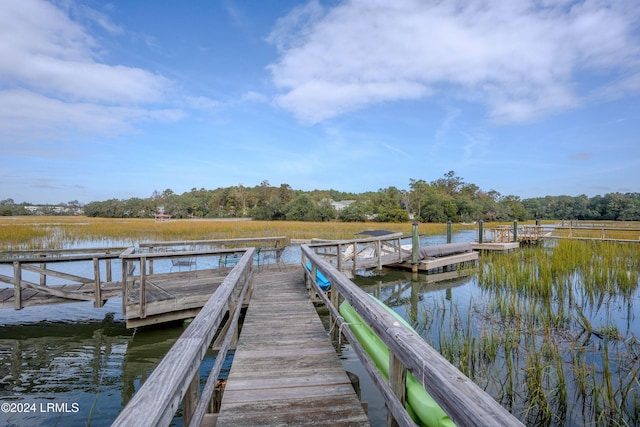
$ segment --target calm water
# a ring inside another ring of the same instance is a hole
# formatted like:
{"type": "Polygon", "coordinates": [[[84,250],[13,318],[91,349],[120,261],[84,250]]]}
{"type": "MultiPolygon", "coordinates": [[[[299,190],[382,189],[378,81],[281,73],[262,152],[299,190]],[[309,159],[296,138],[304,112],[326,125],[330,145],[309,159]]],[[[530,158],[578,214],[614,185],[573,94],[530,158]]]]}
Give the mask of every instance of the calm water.
{"type": "MultiPolygon", "coordinates": [[[[184,330],[182,322],[127,331],[121,311],[121,298],[108,300],[104,307],[96,309],[91,302],[87,302],[28,307],[18,311],[9,309],[0,310],[0,406],[0,426],[109,426],[184,330]]],[[[62,271],[87,277],[93,274],[90,263],[67,263],[62,271]]],[[[216,259],[206,258],[198,260],[198,268],[215,268],[218,264],[216,259]]],[[[158,274],[171,268],[169,259],[155,263],[154,268],[158,274]]],[[[283,260],[295,263],[296,248],[288,248],[283,253],[283,260]]],[[[216,355],[210,353],[202,364],[203,371],[212,366],[216,355]]],[[[24,280],[38,282],[38,274],[24,271],[24,280]]],[[[12,276],[11,266],[0,265],[0,273],[12,276]]],[[[114,276],[121,270],[121,263],[117,259],[113,263],[114,276]]],[[[60,279],[49,277],[47,283],[51,285],[61,283],[60,279]]],[[[171,425],[182,426],[179,412],[171,425]]],[[[89,247],[105,247],[104,242],[96,242],[89,247]]],[[[12,287],[1,282],[0,287],[12,287]]]]}
{"type": "MultiPolygon", "coordinates": [[[[426,275],[413,276],[409,273],[385,269],[379,276],[359,277],[354,280],[359,286],[377,297],[409,321],[424,339],[462,369],[468,369],[468,375],[527,425],[566,426],[599,425],[640,425],[640,323],[636,320],[640,312],[640,283],[636,283],[629,293],[617,293],[613,285],[592,300],[581,293],[581,278],[579,271],[564,279],[560,276],[556,279],[573,290],[571,303],[555,300],[551,301],[552,313],[564,313],[567,306],[575,307],[568,316],[546,329],[541,318],[547,313],[540,309],[540,299],[515,298],[518,303],[532,307],[523,313],[533,321],[525,319],[517,328],[513,318],[504,318],[497,314],[495,294],[483,288],[476,273],[466,277],[432,283],[426,275]],[[471,357],[465,352],[467,344],[477,350],[471,357]],[[538,385],[545,396],[536,395],[538,385]],[[622,401],[627,405],[621,413],[622,401]],[[496,354],[491,355],[492,344],[496,354]]],[[[520,252],[526,253],[542,249],[524,249],[520,252]]]]}
{"type": "MultiPolygon", "coordinates": [[[[0,310],[0,403],[13,405],[0,412],[0,425],[17,426],[109,426],[184,329],[181,323],[130,331],[125,328],[119,299],[112,299],[101,309],[94,309],[91,303],[78,303],[26,308],[20,311],[0,310]]],[[[431,283],[431,277],[421,274],[416,278],[409,273],[393,270],[383,270],[382,274],[355,278],[356,283],[368,292],[376,296],[403,316],[430,342],[438,341],[432,328],[434,310],[458,310],[464,321],[470,308],[475,314],[486,297],[478,286],[476,273],[464,278],[431,283]]],[[[385,426],[386,411],[379,395],[348,344],[342,343],[340,356],[346,369],[359,375],[363,400],[369,402],[369,416],[374,426],[385,426]]],[[[593,313],[617,324],[629,336],[640,337],[639,322],[633,320],[640,304],[638,290],[632,296],[632,308],[611,304],[613,310],[593,313]]],[[[283,257],[289,262],[299,262],[299,248],[289,247],[283,257]]],[[[472,231],[454,234],[454,241],[472,241],[476,234],[472,231]]],[[[445,235],[422,239],[422,244],[445,243],[445,235]]],[[[569,418],[565,425],[580,425],[579,421],[569,418]]],[[[213,364],[213,355],[209,355],[206,365],[213,364]]],[[[179,414],[172,425],[181,425],[179,414]]]]}
{"type": "MultiPolygon", "coordinates": [[[[15,426],[107,426],[111,423],[166,353],[184,329],[181,323],[131,330],[126,330],[121,312],[121,298],[108,300],[104,307],[97,309],[89,302],[30,307],[17,311],[8,309],[0,310],[0,404],[10,404],[0,414],[0,425],[15,426]]],[[[360,377],[363,399],[370,403],[370,416],[374,425],[384,425],[386,414],[381,398],[348,344],[343,343],[340,349],[340,357],[347,369],[360,377]]],[[[91,276],[91,266],[85,263],[69,263],[64,270],[70,273],[91,276]]],[[[297,263],[300,258],[299,247],[292,246],[283,251],[283,262],[297,263]]],[[[215,267],[218,263],[212,259],[198,260],[199,268],[215,267]]],[[[168,260],[153,265],[157,273],[170,267],[168,260]]],[[[39,277],[34,273],[24,272],[24,279],[37,282],[39,277]]],[[[427,239],[423,243],[445,242],[445,237],[438,236],[427,239]]],[[[0,265],[0,272],[12,276],[11,266],[0,265]]],[[[120,271],[120,263],[116,260],[113,265],[114,274],[120,271]]],[[[203,366],[212,365],[214,358],[211,354],[203,366]]],[[[91,247],[104,247],[106,242],[94,242],[91,247]]],[[[48,284],[58,284],[59,280],[53,277],[48,279],[48,284]]],[[[172,425],[182,425],[179,413],[172,425]]],[[[116,245],[127,245],[123,242],[110,242],[116,245]]],[[[464,239],[465,235],[457,235],[456,239],[464,239]]],[[[473,235],[468,233],[467,238],[472,241],[473,235]]],[[[0,287],[10,286],[0,282],[0,287]]]]}

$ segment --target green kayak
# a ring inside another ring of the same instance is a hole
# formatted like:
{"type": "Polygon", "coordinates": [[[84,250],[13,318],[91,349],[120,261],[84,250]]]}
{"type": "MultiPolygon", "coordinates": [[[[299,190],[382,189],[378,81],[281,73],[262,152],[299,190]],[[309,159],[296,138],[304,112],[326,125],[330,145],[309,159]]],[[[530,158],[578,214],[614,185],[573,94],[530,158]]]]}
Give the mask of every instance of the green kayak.
{"type": "MultiPolygon", "coordinates": [[[[454,423],[414,377],[411,373],[407,373],[406,384],[406,400],[405,407],[413,420],[420,426],[435,427],[454,427],[454,423]]],[[[339,310],[343,318],[349,325],[351,330],[372,360],[385,379],[388,380],[389,357],[389,349],[384,343],[357,313],[348,302],[344,301],[340,306],[339,310]]],[[[409,324],[396,313],[371,295],[371,297],[406,326],[413,330],[409,324]]]]}

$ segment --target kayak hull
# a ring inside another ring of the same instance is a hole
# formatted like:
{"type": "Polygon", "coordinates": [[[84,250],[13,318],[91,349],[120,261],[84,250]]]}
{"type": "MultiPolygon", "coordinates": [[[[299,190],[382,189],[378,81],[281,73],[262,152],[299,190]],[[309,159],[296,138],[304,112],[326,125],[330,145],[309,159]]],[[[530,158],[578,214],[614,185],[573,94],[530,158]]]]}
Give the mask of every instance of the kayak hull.
{"type": "MultiPolygon", "coordinates": [[[[437,427],[454,427],[455,424],[409,371],[406,378],[406,399],[405,408],[414,421],[420,426],[437,427]]],[[[388,381],[389,359],[389,348],[362,319],[348,302],[344,300],[339,309],[341,314],[358,340],[374,363],[384,378],[388,381]]],[[[371,297],[406,326],[412,329],[410,325],[396,313],[378,300],[371,297]]]]}

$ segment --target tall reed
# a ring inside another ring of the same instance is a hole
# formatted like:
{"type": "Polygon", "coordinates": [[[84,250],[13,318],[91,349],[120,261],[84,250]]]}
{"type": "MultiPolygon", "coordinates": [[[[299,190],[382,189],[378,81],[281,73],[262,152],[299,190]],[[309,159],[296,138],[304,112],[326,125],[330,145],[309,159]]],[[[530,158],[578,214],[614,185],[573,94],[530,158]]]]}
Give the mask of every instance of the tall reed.
{"type": "Polygon", "coordinates": [[[637,425],[640,420],[639,404],[640,376],[640,346],[633,320],[639,299],[640,245],[562,240],[554,245],[541,245],[506,254],[485,254],[476,280],[481,292],[469,306],[469,314],[461,313],[455,302],[434,300],[432,308],[425,308],[424,312],[449,313],[431,326],[438,332],[424,337],[466,374],[529,425],[601,424],[606,425],[637,425]],[[614,315],[621,311],[628,319],[623,330],[614,315]]]}
{"type": "MultiPolygon", "coordinates": [[[[23,217],[0,217],[0,250],[35,249],[59,249],[88,244],[116,245],[153,241],[224,239],[251,237],[264,237],[284,235],[290,239],[309,239],[313,238],[332,239],[353,239],[355,234],[367,229],[385,229],[411,236],[412,225],[408,223],[391,224],[372,223],[312,222],[274,221],[183,220],[160,222],[150,219],[114,219],[79,217],[44,217],[27,216],[23,217]]],[[[425,235],[446,234],[446,224],[419,224],[418,233],[425,235]]],[[[458,224],[454,229],[459,230],[466,227],[458,224]]]]}

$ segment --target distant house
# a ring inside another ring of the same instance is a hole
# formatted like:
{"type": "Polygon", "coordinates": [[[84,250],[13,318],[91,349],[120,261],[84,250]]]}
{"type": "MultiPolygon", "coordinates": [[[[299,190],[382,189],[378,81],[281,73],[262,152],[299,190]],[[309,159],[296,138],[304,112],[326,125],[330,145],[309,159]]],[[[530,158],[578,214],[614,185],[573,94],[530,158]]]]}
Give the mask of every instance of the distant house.
{"type": "Polygon", "coordinates": [[[155,216],[155,220],[158,221],[167,221],[171,219],[171,215],[163,213],[156,213],[155,216]]]}
{"type": "Polygon", "coordinates": [[[351,204],[355,202],[355,200],[343,200],[341,201],[332,201],[331,203],[335,210],[339,212],[340,211],[351,204]]]}

